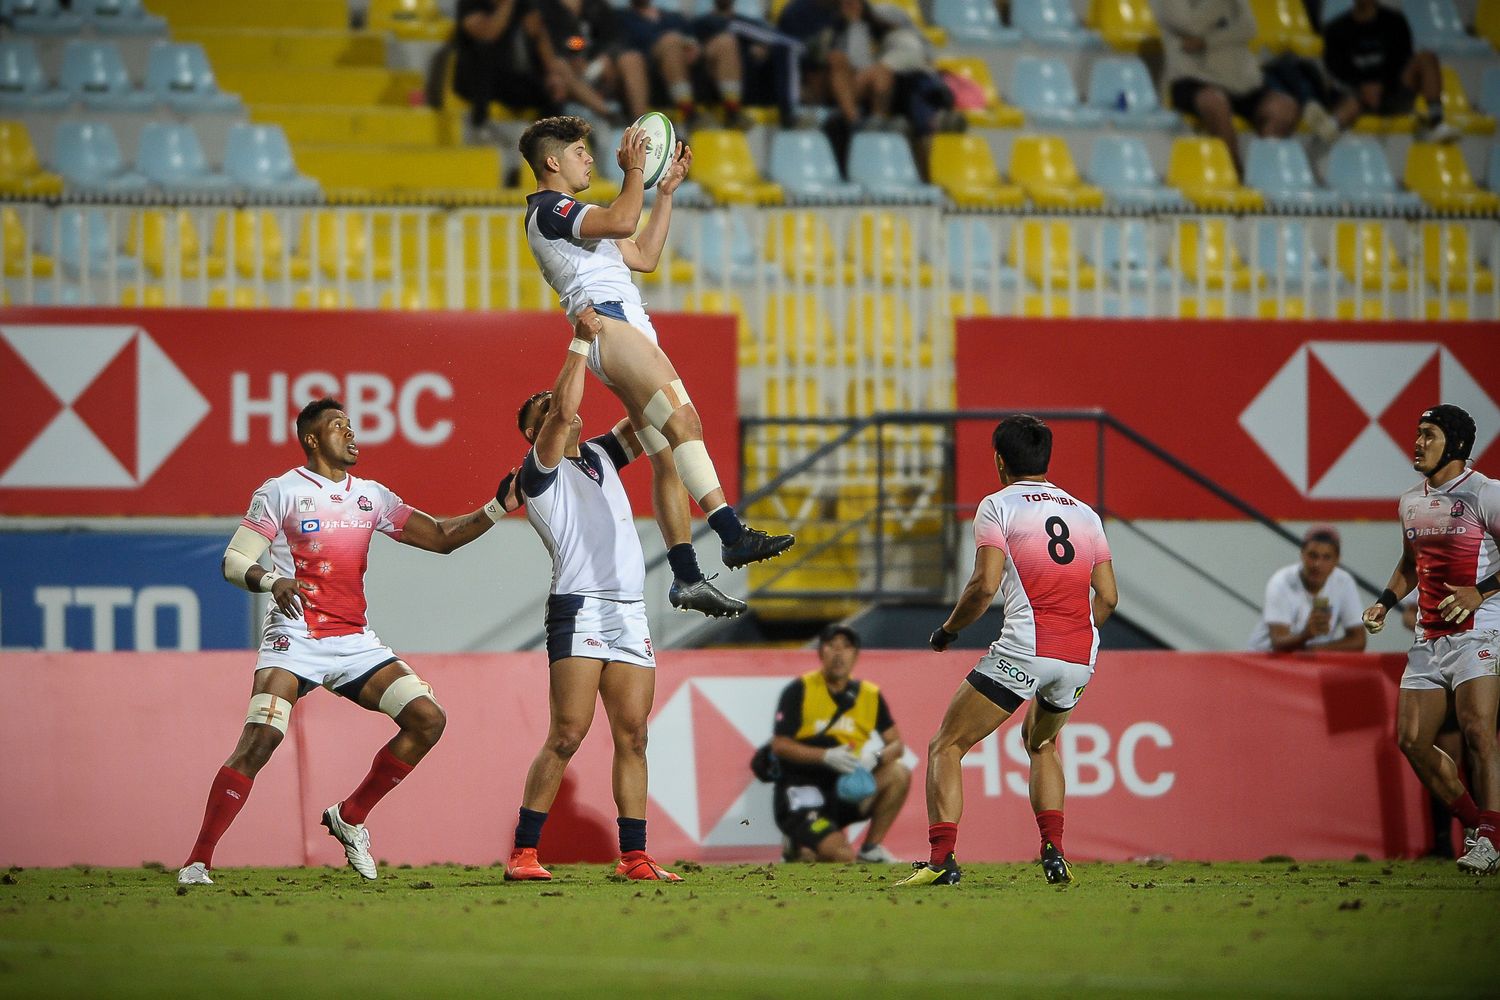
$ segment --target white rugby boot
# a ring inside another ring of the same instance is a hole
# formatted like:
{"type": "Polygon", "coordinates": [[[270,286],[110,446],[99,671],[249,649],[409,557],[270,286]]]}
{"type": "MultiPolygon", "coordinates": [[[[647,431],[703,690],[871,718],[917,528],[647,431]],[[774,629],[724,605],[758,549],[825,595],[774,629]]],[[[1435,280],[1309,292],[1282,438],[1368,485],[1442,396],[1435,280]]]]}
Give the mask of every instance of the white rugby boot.
{"type": "Polygon", "coordinates": [[[1469,851],[1457,860],[1456,864],[1460,870],[1474,874],[1492,874],[1500,869],[1500,851],[1496,850],[1489,837],[1481,835],[1477,837],[1473,846],[1469,851]]]}
{"type": "Polygon", "coordinates": [[[339,814],[339,804],[335,804],[324,811],[321,822],[333,837],[343,845],[350,867],[366,879],[374,881],[377,877],[376,863],[370,851],[370,836],[364,824],[351,824],[344,821],[339,814]]]}
{"type": "Polygon", "coordinates": [[[208,868],[201,862],[194,862],[178,870],[177,882],[181,885],[210,885],[214,883],[208,872],[208,868]]]}

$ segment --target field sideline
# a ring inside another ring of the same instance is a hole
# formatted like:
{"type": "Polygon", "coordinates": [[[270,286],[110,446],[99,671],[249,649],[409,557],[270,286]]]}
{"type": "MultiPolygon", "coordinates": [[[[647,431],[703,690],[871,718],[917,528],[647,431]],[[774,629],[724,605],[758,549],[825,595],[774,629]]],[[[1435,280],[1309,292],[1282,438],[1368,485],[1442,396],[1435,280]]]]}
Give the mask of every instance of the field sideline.
{"type": "Polygon", "coordinates": [[[365,884],[347,869],[224,869],[215,886],[178,889],[171,870],[86,868],[13,870],[0,878],[0,992],[8,996],[420,997],[491,996],[939,997],[992,995],[997,988],[1060,996],[1494,996],[1500,967],[1500,880],[1460,876],[1450,861],[1301,863],[1282,858],[1259,863],[1081,864],[1073,887],[1048,887],[1036,865],[974,865],[958,887],[890,891],[902,868],[870,865],[681,866],[689,882],[679,885],[616,882],[601,865],[558,866],[551,884],[506,884],[499,867],[383,868],[380,881],[365,884]]]}

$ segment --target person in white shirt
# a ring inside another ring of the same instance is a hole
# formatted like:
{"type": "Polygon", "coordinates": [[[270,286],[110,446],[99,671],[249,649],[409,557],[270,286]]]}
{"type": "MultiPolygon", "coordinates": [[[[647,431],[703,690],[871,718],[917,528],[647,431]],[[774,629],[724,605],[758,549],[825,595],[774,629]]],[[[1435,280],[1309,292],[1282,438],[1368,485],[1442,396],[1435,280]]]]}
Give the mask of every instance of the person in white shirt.
{"type": "Polygon", "coordinates": [[[1280,568],[1268,581],[1262,617],[1250,639],[1251,651],[1287,652],[1302,650],[1363,652],[1366,640],[1362,619],[1363,609],[1352,574],[1340,567],[1341,543],[1339,532],[1332,525],[1313,525],[1303,535],[1299,563],[1280,568]]]}

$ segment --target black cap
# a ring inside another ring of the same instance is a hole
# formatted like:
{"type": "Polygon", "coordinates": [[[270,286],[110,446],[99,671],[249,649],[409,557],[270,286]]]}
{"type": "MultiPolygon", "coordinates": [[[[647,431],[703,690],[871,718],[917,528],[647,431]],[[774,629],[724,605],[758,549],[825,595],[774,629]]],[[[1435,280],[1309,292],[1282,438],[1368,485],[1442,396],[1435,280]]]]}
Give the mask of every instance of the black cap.
{"type": "Polygon", "coordinates": [[[830,624],[823,629],[818,638],[820,648],[834,637],[843,635],[855,649],[861,648],[861,640],[857,630],[846,624],[836,622],[830,624]]]}

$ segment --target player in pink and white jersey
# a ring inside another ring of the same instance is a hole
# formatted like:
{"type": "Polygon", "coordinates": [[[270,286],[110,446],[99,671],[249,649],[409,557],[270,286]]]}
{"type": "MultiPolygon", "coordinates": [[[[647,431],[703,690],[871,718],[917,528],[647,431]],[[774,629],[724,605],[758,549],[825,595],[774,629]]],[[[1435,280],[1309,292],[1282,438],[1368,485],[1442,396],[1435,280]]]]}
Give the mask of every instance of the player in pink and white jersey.
{"type": "Polygon", "coordinates": [[[214,779],[198,838],[177,879],[182,884],[213,884],[209,874],[216,845],[247,800],[253,781],[287,733],[290,714],[298,699],[320,685],[368,709],[392,716],[400,730],[376,755],[368,775],[347,798],[324,811],[322,822],[343,846],[350,865],[367,880],[378,877],[364,820],[374,805],[416,766],[442,735],[446,717],[428,686],[367,626],[364,578],[371,539],[377,531],[405,544],[446,555],[480,536],[517,503],[507,476],[492,503],[465,516],[438,520],[408,505],[383,485],[351,475],[359,454],[351,424],[340,402],[326,398],[308,404],[297,417],[297,431],[307,462],[260,486],[224,555],[223,572],[227,581],[250,591],[271,593],[247,716],[237,746],[214,779]],[[274,568],[266,571],[257,561],[269,548],[274,568]]]}
{"type": "Polygon", "coordinates": [[[930,637],[931,648],[941,652],[988,609],[998,591],[1004,598],[1004,625],[1000,634],[960,685],[929,748],[927,775],[930,860],[916,863],[901,885],[955,884],[961,876],[954,854],[963,801],[961,760],[968,751],[1006,721],[1027,700],[1033,701],[1023,723],[1023,737],[1030,760],[1030,796],[1040,832],[1042,869],[1048,883],[1066,883],[1073,879],[1062,849],[1065,779],[1054,741],[1092,675],[1098,644],[1097,627],[1114,611],[1118,596],[1109,547],[1097,513],[1045,479],[1053,446],[1050,427],[1024,413],[1001,420],[992,437],[1002,489],[981,501],[974,522],[976,553],[974,573],[948,619],[930,637]]]}
{"type": "Polygon", "coordinates": [[[1383,627],[1387,613],[1414,589],[1419,593],[1416,635],[1401,682],[1398,700],[1397,741],[1417,776],[1473,834],[1466,837],[1467,852],[1457,862],[1461,870],[1485,874],[1500,870],[1500,749],[1496,739],[1497,710],[1500,706],[1500,600],[1492,600],[1499,591],[1500,483],[1467,467],[1477,430],[1471,415],[1456,405],[1443,404],[1425,411],[1419,419],[1413,466],[1425,479],[1401,496],[1399,509],[1404,533],[1402,557],[1382,594],[1364,614],[1365,627],[1373,634],[1383,627]],[[1435,744],[1445,717],[1450,692],[1471,763],[1474,794],[1465,789],[1455,762],[1435,744]]]}

